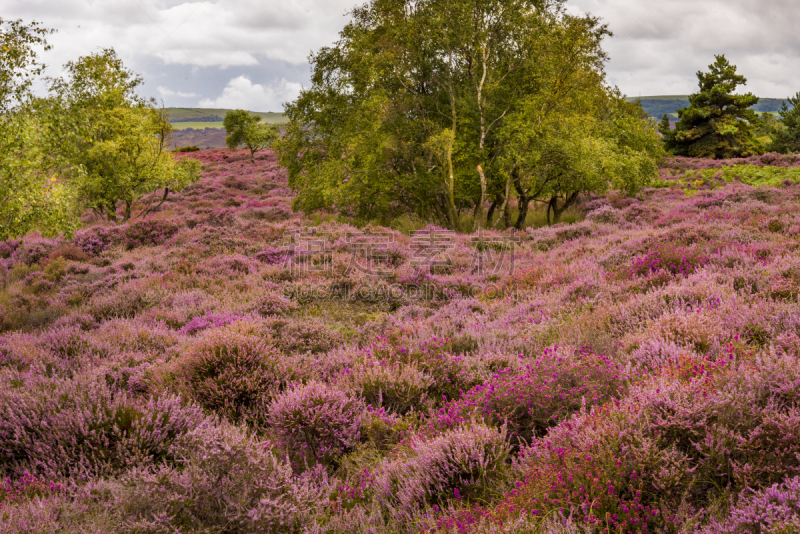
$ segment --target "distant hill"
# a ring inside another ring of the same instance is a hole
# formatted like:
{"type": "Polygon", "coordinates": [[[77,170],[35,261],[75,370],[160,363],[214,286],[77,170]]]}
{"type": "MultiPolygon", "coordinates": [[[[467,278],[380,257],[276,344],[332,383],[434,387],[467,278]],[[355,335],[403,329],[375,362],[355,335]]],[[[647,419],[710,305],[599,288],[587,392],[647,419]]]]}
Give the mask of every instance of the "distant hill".
{"type": "MultiPolygon", "coordinates": [[[[171,122],[176,130],[182,130],[191,128],[195,129],[216,128],[223,128],[223,119],[228,110],[224,109],[200,108],[165,108],[168,114],[171,122]]],[[[264,122],[271,124],[286,122],[285,116],[281,113],[273,112],[250,112],[252,113],[261,116],[264,122]]]]}
{"type": "MultiPolygon", "coordinates": [[[[688,95],[665,95],[663,96],[652,96],[632,97],[626,98],[630,102],[640,101],[645,112],[656,118],[661,119],[665,113],[677,119],[677,109],[689,107],[688,95]]],[[[784,99],[766,98],[762,98],[757,105],[752,108],[755,112],[766,113],[776,114],[781,108],[784,99]]]]}

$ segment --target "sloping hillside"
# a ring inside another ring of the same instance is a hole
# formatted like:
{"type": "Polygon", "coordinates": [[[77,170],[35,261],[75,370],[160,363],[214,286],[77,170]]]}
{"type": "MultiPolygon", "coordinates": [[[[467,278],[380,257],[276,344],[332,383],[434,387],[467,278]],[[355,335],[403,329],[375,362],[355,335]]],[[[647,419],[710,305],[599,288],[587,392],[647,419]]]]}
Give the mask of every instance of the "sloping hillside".
{"type": "MultiPolygon", "coordinates": [[[[675,95],[671,96],[656,96],[630,97],[626,100],[633,102],[640,101],[645,112],[656,118],[661,119],[665,113],[676,118],[677,118],[677,109],[689,106],[688,96],[684,95],[675,95]]],[[[784,100],[772,98],[762,98],[757,105],[751,108],[758,112],[763,112],[775,114],[780,110],[784,100]]]]}
{"type": "MultiPolygon", "coordinates": [[[[166,109],[174,128],[179,130],[190,128],[196,129],[213,128],[223,128],[222,122],[228,110],[224,109],[198,108],[166,108],[166,109]]],[[[261,116],[263,121],[270,124],[281,123],[286,122],[283,113],[269,112],[250,112],[254,114],[261,116]]]]}
{"type": "Polygon", "coordinates": [[[800,520],[800,307],[800,160],[776,155],[724,162],[678,158],[667,162],[656,185],[632,199],[615,194],[582,199],[582,221],[510,233],[454,234],[430,225],[411,235],[376,227],[361,229],[324,214],[294,215],[285,172],[272,155],[220,150],[191,154],[204,164],[204,176],[145,219],[114,227],[91,220],[70,240],[35,236],[0,243],[0,529],[4,532],[441,532],[767,532],[791,532],[800,520]]]}

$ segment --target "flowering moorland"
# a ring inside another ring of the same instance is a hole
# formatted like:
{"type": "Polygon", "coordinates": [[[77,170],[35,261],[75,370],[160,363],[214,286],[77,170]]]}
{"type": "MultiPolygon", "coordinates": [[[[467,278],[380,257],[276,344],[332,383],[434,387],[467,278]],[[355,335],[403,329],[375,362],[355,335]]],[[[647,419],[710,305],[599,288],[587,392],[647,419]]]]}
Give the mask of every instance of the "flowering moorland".
{"type": "Polygon", "coordinates": [[[251,162],[247,153],[218,150],[192,154],[205,165],[202,180],[170,198],[157,213],[122,226],[88,226],[69,240],[37,237],[0,243],[0,532],[347,532],[540,532],[544,533],[623,532],[787,533],[800,530],[800,211],[799,158],[770,155],[746,161],[669,160],[657,184],[634,199],[614,195],[584,199],[585,221],[508,234],[456,235],[431,227],[414,236],[371,226],[368,233],[342,222],[293,214],[285,174],[269,151],[251,162]]]}

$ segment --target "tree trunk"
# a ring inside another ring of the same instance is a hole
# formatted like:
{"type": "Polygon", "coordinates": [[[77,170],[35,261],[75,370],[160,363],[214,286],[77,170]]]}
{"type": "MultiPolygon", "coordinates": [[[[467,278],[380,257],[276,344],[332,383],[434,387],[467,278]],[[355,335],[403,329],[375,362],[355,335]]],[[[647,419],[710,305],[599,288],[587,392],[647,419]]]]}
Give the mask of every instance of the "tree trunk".
{"type": "MultiPolygon", "coordinates": [[[[509,203],[511,191],[511,176],[509,175],[506,180],[506,184],[501,211],[503,216],[503,220],[504,228],[508,228],[510,225],[510,220],[509,203]]],[[[487,220],[491,223],[491,217],[487,220]]]]}
{"type": "Polygon", "coordinates": [[[517,220],[514,226],[518,230],[522,230],[526,221],[529,208],[529,204],[530,200],[526,195],[520,195],[519,200],[519,212],[517,220]]]}
{"type": "Polygon", "coordinates": [[[125,202],[125,209],[122,222],[126,222],[130,219],[131,215],[132,207],[132,201],[128,200],[126,201],[125,202]]]}
{"type": "Polygon", "coordinates": [[[547,226],[551,225],[551,221],[550,212],[552,208],[555,217],[556,210],[556,206],[558,198],[557,196],[552,196],[549,201],[547,205],[546,217],[547,219],[547,226]]]}
{"type": "Polygon", "coordinates": [[[492,226],[492,221],[497,205],[501,202],[501,198],[499,193],[492,202],[487,212],[487,226],[492,226]]]}
{"type": "Polygon", "coordinates": [[[513,183],[518,195],[518,203],[519,211],[516,223],[514,225],[515,230],[522,230],[526,219],[531,199],[528,195],[528,191],[526,191],[522,188],[519,177],[518,170],[516,168],[512,170],[513,183]]]}
{"type": "Polygon", "coordinates": [[[448,215],[450,226],[453,230],[460,231],[460,229],[457,212],[455,207],[454,196],[454,173],[452,157],[452,142],[451,145],[447,150],[448,172],[448,196],[448,215]]]}
{"type": "Polygon", "coordinates": [[[558,223],[560,221],[561,217],[566,210],[576,201],[579,195],[579,192],[573,192],[565,198],[564,203],[559,207],[557,204],[557,199],[558,198],[554,197],[555,202],[553,204],[553,217],[554,223],[558,223]]]}
{"type": "Polygon", "coordinates": [[[481,193],[480,200],[476,208],[473,229],[473,231],[484,228],[484,208],[486,200],[486,196],[487,184],[485,174],[481,166],[478,164],[477,169],[480,179],[481,193]]]}

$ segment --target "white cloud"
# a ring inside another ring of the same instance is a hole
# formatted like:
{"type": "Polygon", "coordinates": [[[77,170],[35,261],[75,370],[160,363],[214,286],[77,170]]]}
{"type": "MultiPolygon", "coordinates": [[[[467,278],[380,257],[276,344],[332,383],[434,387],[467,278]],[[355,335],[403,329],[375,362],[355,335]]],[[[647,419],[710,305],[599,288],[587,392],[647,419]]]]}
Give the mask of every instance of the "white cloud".
{"type": "Polygon", "coordinates": [[[163,86],[158,86],[157,90],[162,97],[162,98],[166,98],[176,96],[182,98],[188,98],[200,96],[193,92],[189,93],[171,90],[163,86]]]}
{"type": "MultiPolygon", "coordinates": [[[[342,15],[365,0],[123,0],[115,2],[96,0],[3,0],[3,18],[37,20],[59,31],[50,40],[54,48],[42,58],[53,67],[48,74],[58,75],[60,65],[103,47],[114,47],[126,65],[143,73],[154,94],[158,85],[200,94],[205,101],[219,101],[220,70],[227,69],[225,80],[243,76],[264,88],[266,106],[278,109],[286,91],[282,79],[308,83],[308,72],[304,69],[309,53],[334,42],[348,19],[342,15]],[[192,78],[189,69],[196,69],[202,74],[192,78]]],[[[695,71],[705,70],[715,54],[724,53],[750,81],[746,89],[762,96],[783,97],[800,90],[800,33],[795,29],[800,6],[796,0],[770,0],[762,3],[743,0],[568,0],[569,13],[586,13],[603,18],[615,35],[604,45],[612,58],[607,67],[610,82],[630,95],[685,94],[696,89],[695,71]]],[[[251,92],[242,90],[241,100],[251,92]]]]}
{"type": "Polygon", "coordinates": [[[346,22],[343,15],[360,0],[282,0],[278,1],[248,0],[225,1],[137,0],[106,2],[95,0],[11,0],[3,3],[3,18],[36,19],[59,31],[50,40],[55,46],[50,56],[57,66],[93,51],[98,47],[113,46],[132,67],[151,55],[167,64],[229,67],[258,65],[260,57],[298,64],[305,63],[309,52],[331,43],[346,22]]]}
{"type": "Polygon", "coordinates": [[[724,54],[749,81],[745,89],[763,97],[785,97],[800,90],[800,57],[790,51],[800,50],[800,34],[796,30],[795,20],[800,8],[796,0],[772,0],[755,4],[749,0],[607,0],[569,0],[583,11],[602,18],[615,35],[604,44],[611,57],[607,70],[610,81],[632,96],[688,94],[697,90],[695,73],[699,70],[705,71],[714,60],[714,54],[724,54]]]}
{"type": "Polygon", "coordinates": [[[216,99],[202,99],[198,105],[204,108],[229,108],[244,109],[252,111],[282,111],[283,103],[295,99],[303,88],[301,84],[281,79],[269,85],[255,84],[248,78],[243,75],[230,80],[226,87],[216,99]]]}

